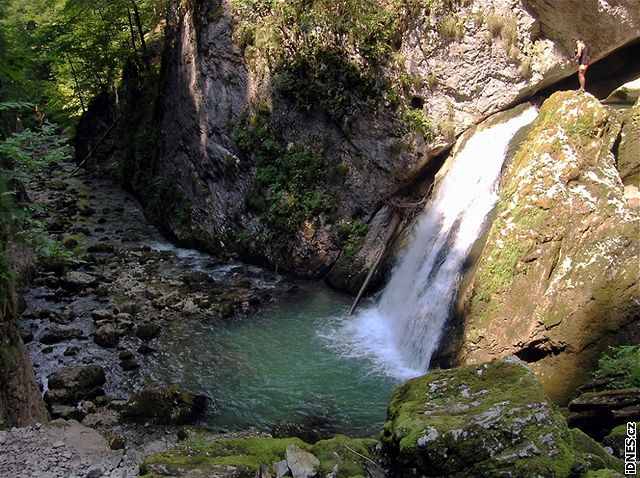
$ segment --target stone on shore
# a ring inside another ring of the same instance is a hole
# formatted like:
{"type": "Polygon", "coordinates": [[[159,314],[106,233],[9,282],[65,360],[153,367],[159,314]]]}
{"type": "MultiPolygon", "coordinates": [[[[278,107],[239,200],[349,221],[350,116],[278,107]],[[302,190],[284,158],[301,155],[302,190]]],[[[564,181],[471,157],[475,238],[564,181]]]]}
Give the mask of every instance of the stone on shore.
{"type": "Polygon", "coordinates": [[[48,378],[48,383],[49,389],[45,395],[45,401],[50,404],[76,405],[79,400],[90,399],[105,394],[101,387],[106,381],[105,373],[103,368],[97,365],[89,365],[87,366],[78,366],[66,367],[51,374],[48,378]]]}
{"type": "Polygon", "coordinates": [[[144,389],[129,400],[126,407],[122,412],[123,419],[133,421],[150,421],[160,424],[182,424],[194,421],[203,413],[206,407],[207,398],[202,395],[197,395],[183,389],[176,385],[168,387],[150,387],[144,389]]]}

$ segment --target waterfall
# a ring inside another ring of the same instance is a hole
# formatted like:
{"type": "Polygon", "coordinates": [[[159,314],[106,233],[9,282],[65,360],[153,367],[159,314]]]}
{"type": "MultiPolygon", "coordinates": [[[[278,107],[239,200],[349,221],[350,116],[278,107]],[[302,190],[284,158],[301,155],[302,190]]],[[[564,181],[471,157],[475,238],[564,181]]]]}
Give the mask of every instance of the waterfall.
{"type": "Polygon", "coordinates": [[[417,220],[408,245],[402,253],[376,306],[362,311],[349,321],[343,323],[334,337],[339,336],[344,350],[353,356],[369,356],[389,374],[402,378],[418,375],[427,370],[455,301],[465,262],[474,243],[480,235],[487,217],[498,200],[498,182],[509,144],[516,132],[533,121],[537,114],[536,108],[529,108],[515,118],[478,130],[457,153],[449,170],[435,189],[432,197],[417,220]]]}

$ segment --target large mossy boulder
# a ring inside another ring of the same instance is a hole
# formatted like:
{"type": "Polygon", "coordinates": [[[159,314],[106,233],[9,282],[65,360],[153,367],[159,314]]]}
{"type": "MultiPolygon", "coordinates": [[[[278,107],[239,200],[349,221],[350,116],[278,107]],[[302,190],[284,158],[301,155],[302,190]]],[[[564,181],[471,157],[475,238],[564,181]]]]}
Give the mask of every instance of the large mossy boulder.
{"type": "MultiPolygon", "coordinates": [[[[563,478],[593,469],[604,468],[605,459],[586,459],[574,444],[574,439],[561,413],[547,397],[535,375],[516,358],[508,358],[481,365],[468,366],[451,370],[437,371],[409,381],[398,387],[391,400],[381,438],[383,453],[389,458],[395,476],[410,477],[528,477],[539,476],[563,478]]],[[[605,455],[600,446],[600,455],[605,455]]]]}
{"type": "Polygon", "coordinates": [[[566,401],[587,377],[606,346],[640,341],[640,305],[637,300],[640,226],[638,211],[629,206],[614,156],[621,141],[621,125],[618,112],[601,105],[592,95],[560,91],[545,101],[535,122],[503,176],[498,211],[481,256],[464,317],[463,343],[459,359],[464,363],[477,363],[512,354],[529,363],[542,382],[546,392],[555,400],[566,401]]]}
{"type": "Polygon", "coordinates": [[[166,387],[148,387],[139,392],[130,399],[121,414],[124,420],[139,422],[151,422],[161,424],[183,424],[192,422],[199,418],[206,408],[207,400],[205,396],[192,393],[176,385],[166,387]]]}
{"type": "Polygon", "coordinates": [[[92,399],[105,393],[102,387],[106,381],[106,377],[104,369],[100,366],[96,365],[88,365],[86,366],[72,366],[59,369],[48,376],[48,390],[45,395],[45,401],[50,407],[55,404],[62,405],[68,405],[75,406],[80,400],[92,399]]]}
{"type": "Polygon", "coordinates": [[[339,478],[364,477],[369,476],[368,468],[378,466],[373,464],[374,455],[372,452],[377,442],[371,439],[352,439],[341,435],[309,445],[297,438],[276,439],[267,435],[259,436],[249,436],[201,435],[183,443],[177,448],[147,457],[140,468],[141,476],[195,477],[210,476],[221,478],[243,478],[292,476],[296,478],[309,478],[316,476],[339,478]]]}

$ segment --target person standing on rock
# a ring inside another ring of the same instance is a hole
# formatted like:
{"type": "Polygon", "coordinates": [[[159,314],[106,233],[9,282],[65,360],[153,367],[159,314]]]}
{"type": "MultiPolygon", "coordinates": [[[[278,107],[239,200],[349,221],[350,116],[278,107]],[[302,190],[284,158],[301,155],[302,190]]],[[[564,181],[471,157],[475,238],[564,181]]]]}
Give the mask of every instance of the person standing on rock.
{"type": "Polygon", "coordinates": [[[578,73],[579,82],[580,86],[579,91],[581,93],[585,91],[585,87],[586,81],[585,75],[589,65],[590,59],[590,55],[589,48],[586,43],[585,40],[579,37],[573,37],[571,41],[575,42],[576,46],[574,53],[574,60],[578,62],[579,66],[578,73]]]}

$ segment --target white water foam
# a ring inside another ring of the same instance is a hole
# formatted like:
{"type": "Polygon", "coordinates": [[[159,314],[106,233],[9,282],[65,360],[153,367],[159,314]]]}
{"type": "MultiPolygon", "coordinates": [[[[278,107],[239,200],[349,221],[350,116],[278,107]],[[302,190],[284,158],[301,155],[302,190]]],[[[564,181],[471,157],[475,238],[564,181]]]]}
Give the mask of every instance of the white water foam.
{"type": "Polygon", "coordinates": [[[401,256],[376,306],[362,310],[350,319],[345,319],[324,335],[345,355],[371,358],[384,373],[402,379],[422,374],[427,370],[455,301],[465,262],[474,243],[480,235],[487,216],[495,206],[498,198],[497,186],[509,143],[517,131],[532,122],[538,114],[535,108],[529,108],[517,117],[481,130],[472,136],[457,154],[451,167],[427,204],[414,229],[410,243],[401,256]]]}

